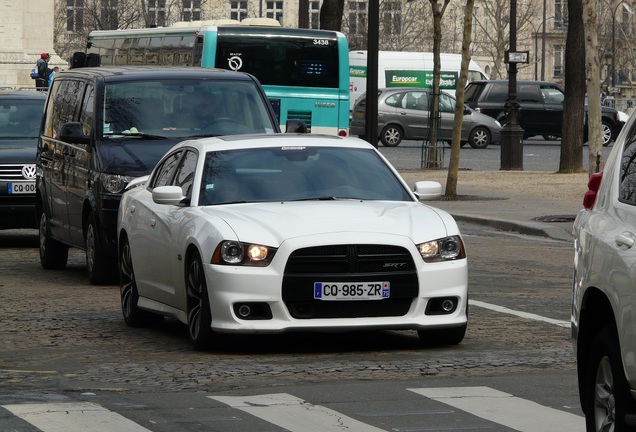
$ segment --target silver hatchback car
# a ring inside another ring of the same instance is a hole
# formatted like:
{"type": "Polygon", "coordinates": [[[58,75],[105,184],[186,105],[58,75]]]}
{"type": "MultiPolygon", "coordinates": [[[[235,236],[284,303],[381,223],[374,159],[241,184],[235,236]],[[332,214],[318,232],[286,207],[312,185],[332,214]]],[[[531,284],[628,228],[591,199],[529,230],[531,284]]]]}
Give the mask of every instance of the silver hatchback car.
{"type": "MultiPolygon", "coordinates": [[[[384,146],[393,147],[399,145],[402,140],[422,140],[428,138],[430,130],[429,122],[432,93],[431,89],[411,88],[384,88],[378,90],[378,121],[379,139],[384,146]]],[[[465,107],[461,137],[462,146],[468,143],[474,148],[482,149],[493,143],[498,143],[501,139],[501,124],[493,118],[465,107]]],[[[441,118],[439,135],[440,139],[451,143],[452,137],[456,99],[442,91],[439,100],[441,118]]],[[[365,129],[366,94],[363,94],[355,103],[352,113],[350,125],[350,133],[364,139],[365,129]]]]}

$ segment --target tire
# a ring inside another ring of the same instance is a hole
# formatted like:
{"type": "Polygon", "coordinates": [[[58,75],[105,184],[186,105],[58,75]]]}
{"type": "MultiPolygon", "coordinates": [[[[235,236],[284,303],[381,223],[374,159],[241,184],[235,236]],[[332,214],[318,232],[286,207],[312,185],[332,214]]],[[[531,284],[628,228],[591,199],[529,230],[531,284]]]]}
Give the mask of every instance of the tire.
{"type": "Polygon", "coordinates": [[[201,259],[198,252],[194,252],[189,259],[186,270],[187,321],[188,330],[188,334],[194,350],[201,351],[207,350],[212,347],[215,337],[211,327],[212,320],[206,282],[201,259]]]}
{"type": "Polygon", "coordinates": [[[492,140],[490,131],[486,128],[482,127],[475,127],[470,133],[469,138],[469,142],[470,146],[476,149],[483,149],[488,147],[492,140]]]}
{"type": "Polygon", "coordinates": [[[609,145],[613,140],[613,130],[612,126],[608,123],[604,121],[602,121],[601,128],[601,133],[603,146],[609,146],[609,145]]]}
{"type": "Polygon", "coordinates": [[[581,390],[583,409],[586,415],[586,431],[613,431],[618,432],[627,430],[625,419],[625,414],[633,411],[634,405],[624,373],[616,327],[612,325],[606,325],[595,338],[590,349],[585,351],[586,359],[586,368],[581,390]]]}
{"type": "Polygon", "coordinates": [[[88,275],[90,282],[94,285],[112,284],[115,283],[118,275],[116,264],[111,258],[104,253],[99,236],[99,228],[96,222],[95,213],[89,215],[85,236],[86,260],[88,275]]]}
{"type": "Polygon", "coordinates": [[[434,346],[457,345],[463,341],[466,332],[467,324],[464,324],[463,326],[445,329],[425,330],[418,330],[418,334],[420,342],[423,346],[434,346]]]}
{"type": "Polygon", "coordinates": [[[138,308],[138,302],[139,298],[130,250],[130,246],[127,237],[124,237],[119,248],[119,262],[120,288],[122,312],[124,320],[129,327],[143,327],[156,325],[162,322],[164,317],[138,308]]]}
{"type": "Polygon", "coordinates": [[[38,227],[39,233],[39,252],[41,264],[44,269],[53,270],[62,269],[66,267],[68,259],[68,246],[51,238],[48,225],[46,214],[44,210],[41,210],[39,217],[39,223],[38,227]]]}
{"type": "Polygon", "coordinates": [[[383,129],[380,135],[380,140],[384,146],[389,147],[395,147],[399,145],[403,139],[403,133],[402,129],[398,126],[394,125],[386,125],[383,129]]]}

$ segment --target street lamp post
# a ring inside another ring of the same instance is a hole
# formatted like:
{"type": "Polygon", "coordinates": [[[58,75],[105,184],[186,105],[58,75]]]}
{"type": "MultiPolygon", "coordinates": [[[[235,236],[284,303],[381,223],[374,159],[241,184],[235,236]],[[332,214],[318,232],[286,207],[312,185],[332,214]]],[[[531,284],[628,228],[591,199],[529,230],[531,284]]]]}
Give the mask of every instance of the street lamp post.
{"type": "Polygon", "coordinates": [[[615,43],[616,21],[616,13],[621,5],[630,13],[633,14],[634,12],[625,4],[625,0],[621,0],[613,9],[610,3],[606,1],[612,12],[612,37],[611,50],[612,54],[611,71],[611,87],[614,88],[615,86],[615,66],[616,50],[615,43]]]}
{"type": "Polygon", "coordinates": [[[516,19],[517,7],[516,0],[510,0],[510,36],[509,51],[507,51],[505,60],[508,65],[509,76],[508,99],[505,105],[507,119],[506,124],[502,130],[501,155],[501,159],[500,170],[523,170],[523,138],[524,132],[519,123],[519,115],[520,105],[517,100],[517,63],[528,63],[528,59],[529,55],[528,51],[522,52],[516,52],[516,19]]]}

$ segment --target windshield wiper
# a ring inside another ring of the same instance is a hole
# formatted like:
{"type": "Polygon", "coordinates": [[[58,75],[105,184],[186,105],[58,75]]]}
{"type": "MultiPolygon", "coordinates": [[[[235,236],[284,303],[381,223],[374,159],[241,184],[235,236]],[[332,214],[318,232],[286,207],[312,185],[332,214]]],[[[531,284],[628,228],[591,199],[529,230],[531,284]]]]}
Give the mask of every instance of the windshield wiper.
{"type": "Polygon", "coordinates": [[[118,135],[125,137],[137,137],[147,139],[160,140],[169,139],[165,136],[164,136],[149,134],[141,132],[136,132],[132,133],[121,133],[118,135]]]}

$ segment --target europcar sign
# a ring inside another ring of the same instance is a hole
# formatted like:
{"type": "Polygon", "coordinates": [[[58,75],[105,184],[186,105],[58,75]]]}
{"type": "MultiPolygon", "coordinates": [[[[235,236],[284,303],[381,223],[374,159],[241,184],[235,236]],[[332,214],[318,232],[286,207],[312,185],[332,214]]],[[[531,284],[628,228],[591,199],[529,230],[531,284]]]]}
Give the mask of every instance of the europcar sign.
{"type": "MultiPolygon", "coordinates": [[[[433,71],[413,70],[385,70],[386,87],[406,87],[429,88],[433,88],[433,71]]],[[[440,74],[440,89],[445,90],[456,90],[458,79],[458,73],[441,71],[440,74]]]]}

